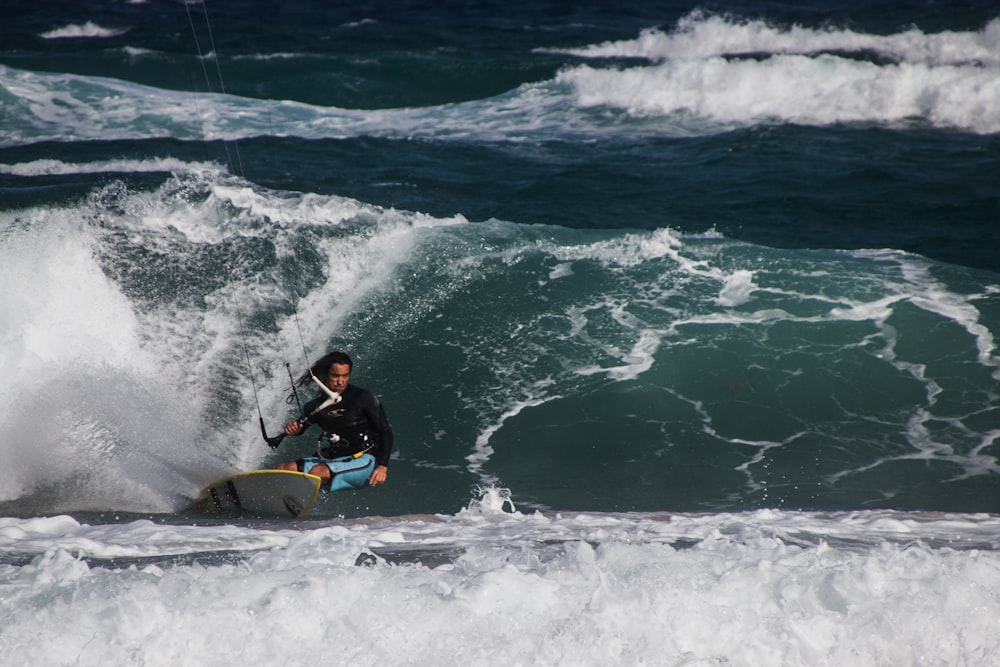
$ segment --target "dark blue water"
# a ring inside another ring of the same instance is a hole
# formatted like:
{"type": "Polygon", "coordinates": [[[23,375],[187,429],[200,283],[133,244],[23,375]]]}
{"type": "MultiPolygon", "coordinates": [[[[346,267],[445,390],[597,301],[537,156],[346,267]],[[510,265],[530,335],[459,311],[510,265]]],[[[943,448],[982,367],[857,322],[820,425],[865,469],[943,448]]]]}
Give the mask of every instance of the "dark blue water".
{"type": "Polygon", "coordinates": [[[305,437],[272,454],[259,438],[254,390],[272,430],[288,417],[286,361],[297,372],[328,348],[346,348],[358,360],[354,379],[383,398],[398,437],[388,486],[327,501],[323,513],[454,512],[480,485],[509,488],[522,508],[610,511],[726,511],[758,508],[1000,511],[1000,354],[1000,14],[991,3],[527,3],[151,3],[15,3],[0,10],[0,365],[8,384],[0,393],[6,471],[0,475],[0,501],[14,514],[78,511],[170,512],[184,505],[210,477],[307,453],[314,443],[305,437]]]}

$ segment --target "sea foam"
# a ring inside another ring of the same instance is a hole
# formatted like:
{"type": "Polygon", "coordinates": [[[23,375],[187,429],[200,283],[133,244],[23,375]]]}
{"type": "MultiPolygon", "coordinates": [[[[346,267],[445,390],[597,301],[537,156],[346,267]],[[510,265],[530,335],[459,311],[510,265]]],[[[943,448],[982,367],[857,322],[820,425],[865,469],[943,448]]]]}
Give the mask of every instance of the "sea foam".
{"type": "Polygon", "coordinates": [[[350,635],[337,654],[357,665],[530,663],[542,665],[655,664],[812,665],[988,662],[999,649],[993,626],[1000,567],[997,551],[967,546],[996,531],[996,518],[984,516],[926,516],[895,513],[808,514],[767,511],[748,514],[692,515],[525,514],[499,511],[490,502],[452,515],[320,523],[264,529],[157,525],[146,521],[90,527],[61,516],[38,520],[0,519],[0,592],[8,603],[0,613],[0,659],[10,663],[99,665],[135,660],[151,665],[178,664],[193,655],[254,664],[276,659],[294,663],[311,661],[314,633],[350,635]]]}
{"type": "Polygon", "coordinates": [[[43,39],[89,38],[106,38],[119,36],[127,32],[129,28],[106,28],[96,24],[90,20],[83,24],[71,24],[45,32],[40,35],[43,39]]]}

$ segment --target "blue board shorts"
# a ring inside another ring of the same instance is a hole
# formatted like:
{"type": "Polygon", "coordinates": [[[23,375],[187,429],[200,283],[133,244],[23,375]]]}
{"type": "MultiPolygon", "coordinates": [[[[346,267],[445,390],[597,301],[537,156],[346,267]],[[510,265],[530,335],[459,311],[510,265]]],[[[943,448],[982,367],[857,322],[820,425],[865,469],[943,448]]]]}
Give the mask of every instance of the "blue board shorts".
{"type": "Polygon", "coordinates": [[[363,454],[358,457],[348,456],[325,460],[318,457],[306,457],[301,460],[301,470],[308,473],[315,465],[324,464],[329,468],[331,474],[330,491],[336,491],[348,489],[358,489],[367,485],[369,477],[376,466],[376,459],[370,454],[363,454]]]}

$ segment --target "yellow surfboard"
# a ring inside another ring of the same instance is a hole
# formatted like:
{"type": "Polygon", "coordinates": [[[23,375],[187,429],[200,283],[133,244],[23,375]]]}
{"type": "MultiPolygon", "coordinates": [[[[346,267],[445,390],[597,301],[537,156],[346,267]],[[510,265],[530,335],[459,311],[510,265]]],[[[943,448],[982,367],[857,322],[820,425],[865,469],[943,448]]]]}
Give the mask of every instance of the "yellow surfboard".
{"type": "Polygon", "coordinates": [[[276,470],[257,470],[237,474],[214,481],[201,492],[195,504],[196,508],[209,511],[240,512],[257,515],[272,515],[302,517],[311,509],[320,491],[321,479],[317,476],[299,472],[276,470]]]}

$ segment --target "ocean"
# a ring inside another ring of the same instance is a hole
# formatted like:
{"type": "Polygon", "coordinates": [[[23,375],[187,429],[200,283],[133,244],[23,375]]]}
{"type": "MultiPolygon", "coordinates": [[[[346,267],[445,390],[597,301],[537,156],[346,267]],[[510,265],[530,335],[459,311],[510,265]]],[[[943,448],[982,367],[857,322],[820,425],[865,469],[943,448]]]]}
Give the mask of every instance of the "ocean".
{"type": "Polygon", "coordinates": [[[153,0],[14,2],[0,9],[0,444],[0,665],[313,664],[318,658],[345,665],[994,665],[1000,662],[1000,17],[994,2],[886,2],[404,1],[359,3],[153,0]],[[397,440],[385,486],[324,495],[306,519],[204,514],[189,507],[209,480],[311,454],[315,437],[288,438],[274,451],[261,438],[297,415],[288,377],[334,348],[353,355],[353,382],[374,392],[385,406],[397,440]]]}

